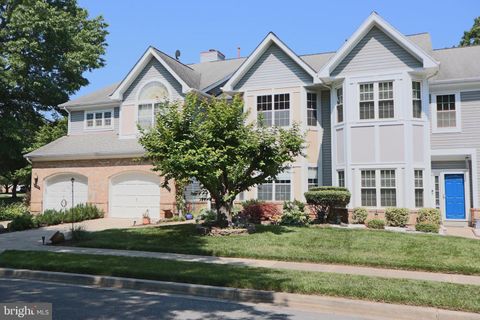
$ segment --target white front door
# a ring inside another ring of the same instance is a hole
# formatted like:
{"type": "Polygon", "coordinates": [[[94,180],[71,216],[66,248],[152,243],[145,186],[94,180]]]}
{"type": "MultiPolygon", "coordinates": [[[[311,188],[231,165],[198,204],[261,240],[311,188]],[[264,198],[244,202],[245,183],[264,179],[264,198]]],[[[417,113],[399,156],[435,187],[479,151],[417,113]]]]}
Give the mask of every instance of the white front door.
{"type": "Polygon", "coordinates": [[[65,208],[68,209],[72,207],[72,183],[71,179],[74,178],[73,187],[73,205],[76,205],[86,203],[88,199],[88,181],[86,177],[75,174],[61,174],[52,177],[46,180],[45,184],[44,203],[43,210],[52,209],[59,210],[63,209],[62,202],[66,205],[65,208]]]}
{"type": "Polygon", "coordinates": [[[138,172],[130,172],[122,174],[111,179],[110,186],[110,197],[109,216],[111,217],[140,219],[144,213],[148,210],[150,217],[157,220],[160,216],[160,181],[159,177],[153,174],[149,174],[138,172]]]}

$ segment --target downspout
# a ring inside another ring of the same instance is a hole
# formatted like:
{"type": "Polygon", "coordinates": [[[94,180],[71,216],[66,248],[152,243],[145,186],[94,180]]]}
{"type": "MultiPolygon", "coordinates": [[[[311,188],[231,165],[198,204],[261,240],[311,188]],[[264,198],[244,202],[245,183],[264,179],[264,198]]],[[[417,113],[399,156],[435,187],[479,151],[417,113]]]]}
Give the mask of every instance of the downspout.
{"type": "Polygon", "coordinates": [[[473,228],[474,222],[474,214],[475,210],[473,202],[473,186],[471,166],[471,161],[470,156],[466,156],[465,158],[465,162],[468,174],[469,180],[469,186],[470,206],[470,226],[472,226],[473,228]]]}

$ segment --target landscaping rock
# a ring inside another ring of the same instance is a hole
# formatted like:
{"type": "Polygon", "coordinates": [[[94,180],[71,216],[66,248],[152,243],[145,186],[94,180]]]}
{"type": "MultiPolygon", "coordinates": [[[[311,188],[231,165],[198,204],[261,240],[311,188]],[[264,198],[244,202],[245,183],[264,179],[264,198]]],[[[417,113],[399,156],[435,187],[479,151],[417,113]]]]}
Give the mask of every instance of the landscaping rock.
{"type": "Polygon", "coordinates": [[[223,228],[217,227],[213,227],[201,225],[196,225],[196,229],[199,234],[202,235],[219,236],[240,235],[244,235],[252,233],[254,233],[256,229],[254,224],[248,224],[247,226],[243,227],[223,228]]]}
{"type": "Polygon", "coordinates": [[[59,244],[64,242],[65,241],[65,237],[64,234],[58,231],[50,238],[51,243],[55,245],[55,244],[59,244]]]}

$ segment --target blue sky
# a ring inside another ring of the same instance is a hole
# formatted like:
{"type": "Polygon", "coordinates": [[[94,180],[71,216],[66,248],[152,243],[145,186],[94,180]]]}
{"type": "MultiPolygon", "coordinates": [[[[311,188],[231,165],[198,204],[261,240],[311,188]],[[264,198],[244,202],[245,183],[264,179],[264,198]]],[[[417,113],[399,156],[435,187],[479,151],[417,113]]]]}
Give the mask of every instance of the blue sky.
{"type": "Polygon", "coordinates": [[[108,48],[105,56],[106,66],[85,75],[91,83],[79,91],[73,97],[85,94],[122,80],[150,44],[173,56],[176,49],[182,51],[180,60],[184,63],[194,63],[199,61],[199,53],[210,48],[220,49],[228,58],[236,57],[237,47],[241,47],[241,55],[246,56],[252,51],[269,31],[273,31],[291,48],[298,54],[314,53],[337,50],[371,12],[376,11],[385,19],[404,34],[410,34],[428,31],[431,35],[434,48],[450,47],[458,44],[463,32],[472,26],[474,18],[480,14],[480,0],[434,1],[386,1],[354,1],[305,1],[301,0],[289,1],[255,1],[247,0],[227,1],[195,1],[173,0],[169,1],[145,0],[79,0],[80,5],[88,10],[91,16],[102,15],[109,25],[108,48]]]}

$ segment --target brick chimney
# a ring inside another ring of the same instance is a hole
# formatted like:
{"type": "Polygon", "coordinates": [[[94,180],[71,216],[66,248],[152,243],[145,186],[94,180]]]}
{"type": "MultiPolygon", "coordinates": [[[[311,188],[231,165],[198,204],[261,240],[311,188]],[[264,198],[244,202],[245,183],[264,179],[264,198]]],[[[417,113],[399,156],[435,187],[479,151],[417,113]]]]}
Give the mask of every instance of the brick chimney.
{"type": "Polygon", "coordinates": [[[200,61],[201,63],[205,62],[209,62],[216,61],[224,60],[225,58],[224,54],[219,51],[215,49],[210,49],[207,51],[201,52],[200,55],[200,61]]]}

